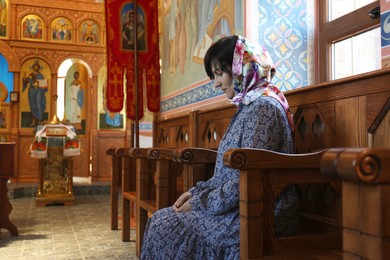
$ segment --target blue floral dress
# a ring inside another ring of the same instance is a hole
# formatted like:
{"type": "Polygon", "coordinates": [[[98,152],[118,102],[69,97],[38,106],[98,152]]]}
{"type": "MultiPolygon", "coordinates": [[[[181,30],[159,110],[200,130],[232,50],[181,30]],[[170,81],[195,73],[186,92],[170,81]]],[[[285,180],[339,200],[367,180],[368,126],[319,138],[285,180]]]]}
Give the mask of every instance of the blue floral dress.
{"type": "MultiPolygon", "coordinates": [[[[191,210],[183,213],[174,213],[171,207],[158,210],[148,221],[142,247],[141,259],[239,259],[239,171],[223,166],[223,153],[232,148],[261,148],[286,153],[293,153],[293,142],[288,120],[284,109],[277,99],[263,96],[248,105],[240,104],[224,136],[220,142],[214,176],[206,182],[200,182],[190,190],[192,196],[190,200],[191,210]]],[[[276,235],[288,235],[296,232],[298,214],[297,195],[293,187],[289,186],[276,198],[275,213],[275,225],[276,235]]]]}

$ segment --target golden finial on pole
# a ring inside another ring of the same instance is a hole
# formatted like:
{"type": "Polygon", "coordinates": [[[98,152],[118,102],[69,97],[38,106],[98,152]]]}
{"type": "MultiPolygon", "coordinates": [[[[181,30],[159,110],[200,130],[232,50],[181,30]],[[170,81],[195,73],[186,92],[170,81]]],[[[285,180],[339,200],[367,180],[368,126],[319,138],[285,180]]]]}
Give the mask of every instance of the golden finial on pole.
{"type": "Polygon", "coordinates": [[[51,120],[50,124],[59,124],[60,122],[59,117],[58,119],[57,115],[54,115],[52,121],[51,120]]]}

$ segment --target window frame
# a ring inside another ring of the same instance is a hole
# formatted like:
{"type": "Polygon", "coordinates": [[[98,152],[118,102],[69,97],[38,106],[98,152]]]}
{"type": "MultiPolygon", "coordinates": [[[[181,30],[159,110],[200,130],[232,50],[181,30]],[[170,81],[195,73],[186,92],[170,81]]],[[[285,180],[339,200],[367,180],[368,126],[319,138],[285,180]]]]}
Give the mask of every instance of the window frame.
{"type": "Polygon", "coordinates": [[[316,78],[316,82],[319,83],[330,81],[332,78],[332,44],[336,42],[361,33],[376,27],[380,26],[380,18],[373,19],[367,14],[370,10],[380,5],[380,1],[378,0],[356,10],[350,13],[329,22],[329,0],[325,0],[317,2],[319,27],[318,40],[319,43],[318,58],[316,67],[318,72],[316,78]]]}

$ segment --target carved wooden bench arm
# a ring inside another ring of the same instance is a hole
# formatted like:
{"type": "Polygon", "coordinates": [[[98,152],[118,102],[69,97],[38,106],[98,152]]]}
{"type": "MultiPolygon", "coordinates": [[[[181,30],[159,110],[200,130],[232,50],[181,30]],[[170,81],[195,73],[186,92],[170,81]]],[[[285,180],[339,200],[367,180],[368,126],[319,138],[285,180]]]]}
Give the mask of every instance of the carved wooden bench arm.
{"type": "Polygon", "coordinates": [[[321,169],[324,174],[331,177],[337,177],[347,182],[371,184],[390,184],[390,149],[386,148],[334,148],[328,150],[323,156],[321,162],[321,169]]]}
{"type": "Polygon", "coordinates": [[[301,154],[290,154],[280,153],[264,149],[246,148],[229,149],[224,155],[224,164],[230,167],[237,169],[249,170],[252,169],[261,169],[304,168],[314,168],[319,167],[320,163],[320,159],[325,150],[323,150],[311,153],[301,154]]]}
{"type": "Polygon", "coordinates": [[[142,159],[148,158],[147,157],[148,148],[130,148],[128,151],[128,155],[133,158],[137,158],[142,159]]]}
{"type": "Polygon", "coordinates": [[[348,148],[329,149],[323,156],[321,160],[321,170],[325,175],[337,178],[343,180],[342,198],[343,214],[343,252],[345,256],[352,256],[361,259],[385,259],[389,257],[390,253],[387,240],[388,241],[390,234],[390,226],[388,222],[390,215],[389,207],[390,203],[390,148],[360,148],[356,149],[348,148]]]}
{"type": "Polygon", "coordinates": [[[116,151],[116,155],[122,157],[126,157],[130,155],[128,154],[130,149],[131,148],[117,148],[116,151]]]}
{"type": "Polygon", "coordinates": [[[177,150],[176,149],[166,148],[149,148],[147,152],[147,157],[152,160],[169,160],[176,161],[176,154],[177,150]]]}
{"type": "Polygon", "coordinates": [[[177,161],[187,164],[197,164],[214,163],[215,165],[217,155],[217,151],[212,149],[191,147],[193,148],[183,148],[177,151],[176,156],[177,161]]]}
{"type": "Polygon", "coordinates": [[[111,148],[107,148],[106,150],[106,154],[111,156],[115,156],[116,154],[116,149],[118,148],[109,147],[111,148]]]}
{"type": "Polygon", "coordinates": [[[215,150],[204,148],[184,148],[177,151],[176,156],[177,161],[183,164],[183,191],[188,191],[192,187],[199,181],[205,181],[210,178],[211,178],[214,172],[215,164],[216,163],[217,151],[215,150]]]}
{"type": "Polygon", "coordinates": [[[278,179],[279,185],[287,185],[293,183],[316,183],[331,182],[332,179],[320,174],[312,174],[313,169],[319,171],[321,158],[325,150],[322,150],[310,153],[300,154],[286,154],[263,149],[248,148],[229,149],[224,155],[223,160],[225,165],[232,168],[243,170],[277,170],[286,169],[286,171],[281,171],[278,175],[278,179]],[[294,175],[293,179],[290,178],[294,175]]]}

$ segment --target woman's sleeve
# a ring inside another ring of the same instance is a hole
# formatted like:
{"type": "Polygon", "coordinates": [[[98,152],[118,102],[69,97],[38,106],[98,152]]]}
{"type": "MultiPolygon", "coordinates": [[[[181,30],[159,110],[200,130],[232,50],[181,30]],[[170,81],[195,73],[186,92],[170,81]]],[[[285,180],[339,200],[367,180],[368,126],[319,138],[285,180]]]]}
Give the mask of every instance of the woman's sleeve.
{"type": "Polygon", "coordinates": [[[239,204],[239,183],[238,172],[234,170],[235,171],[227,172],[227,174],[233,174],[234,177],[222,185],[218,187],[211,187],[202,190],[195,194],[189,201],[192,208],[194,210],[208,211],[213,214],[221,214],[233,210],[237,208],[239,204]]]}

